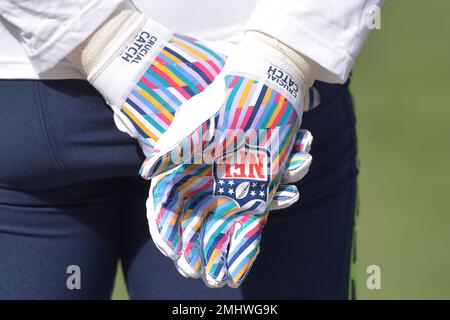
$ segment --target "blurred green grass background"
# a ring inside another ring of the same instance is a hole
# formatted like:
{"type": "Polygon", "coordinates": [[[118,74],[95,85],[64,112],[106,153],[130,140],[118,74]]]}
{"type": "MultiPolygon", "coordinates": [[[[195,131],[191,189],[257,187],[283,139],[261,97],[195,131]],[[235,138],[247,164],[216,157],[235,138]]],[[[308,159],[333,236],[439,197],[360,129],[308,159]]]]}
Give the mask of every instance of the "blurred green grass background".
{"type": "Polygon", "coordinates": [[[450,181],[449,159],[450,155],[450,20],[448,16],[450,5],[449,1],[387,0],[383,9],[381,19],[381,29],[372,33],[354,69],[352,88],[358,121],[360,172],[360,216],[358,228],[358,297],[365,299],[450,299],[450,209],[448,196],[450,181]],[[368,290],[365,285],[367,276],[366,267],[372,264],[380,265],[382,275],[382,290],[368,290]]]}
{"type": "MultiPolygon", "coordinates": [[[[357,299],[450,299],[450,207],[448,203],[450,187],[450,27],[450,2],[442,0],[387,0],[382,10],[380,30],[374,30],[357,61],[353,74],[351,87],[355,103],[358,122],[360,173],[359,181],[360,201],[360,213],[357,229],[357,299]],[[366,268],[370,265],[378,265],[381,269],[381,290],[369,290],[366,286],[366,268]]],[[[122,274],[118,272],[113,299],[128,299],[122,274]]]]}

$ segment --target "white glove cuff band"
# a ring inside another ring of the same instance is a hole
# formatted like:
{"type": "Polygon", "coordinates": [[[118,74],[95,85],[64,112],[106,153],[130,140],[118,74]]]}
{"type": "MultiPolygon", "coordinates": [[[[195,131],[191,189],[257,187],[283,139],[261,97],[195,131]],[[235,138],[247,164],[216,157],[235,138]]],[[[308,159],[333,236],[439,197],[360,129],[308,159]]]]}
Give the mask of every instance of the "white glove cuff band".
{"type": "Polygon", "coordinates": [[[126,98],[158,54],[167,43],[172,34],[169,30],[144,16],[140,16],[139,21],[131,34],[129,32],[126,41],[121,42],[121,46],[111,55],[105,59],[102,59],[102,63],[96,68],[97,72],[94,72],[88,75],[88,80],[103,96],[110,105],[121,106],[126,98]]]}
{"type": "Polygon", "coordinates": [[[260,32],[254,31],[247,31],[241,46],[251,48],[254,50],[262,51],[263,52],[269,50],[267,47],[274,49],[283,55],[287,62],[292,64],[296,67],[303,78],[303,82],[306,89],[312,86],[317,74],[319,67],[317,63],[299,53],[283,43],[272,37],[260,32]]]}

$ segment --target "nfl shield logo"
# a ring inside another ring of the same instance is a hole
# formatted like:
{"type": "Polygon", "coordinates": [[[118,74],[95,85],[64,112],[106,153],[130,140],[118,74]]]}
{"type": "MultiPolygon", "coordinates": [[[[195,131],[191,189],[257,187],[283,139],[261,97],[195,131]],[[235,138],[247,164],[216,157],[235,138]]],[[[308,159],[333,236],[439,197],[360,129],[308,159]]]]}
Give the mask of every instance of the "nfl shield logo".
{"type": "Polygon", "coordinates": [[[241,207],[248,207],[257,202],[267,202],[269,189],[268,187],[271,175],[271,161],[270,153],[267,149],[246,144],[242,148],[234,150],[216,158],[213,163],[214,191],[215,196],[227,197],[235,201],[241,207]]]}

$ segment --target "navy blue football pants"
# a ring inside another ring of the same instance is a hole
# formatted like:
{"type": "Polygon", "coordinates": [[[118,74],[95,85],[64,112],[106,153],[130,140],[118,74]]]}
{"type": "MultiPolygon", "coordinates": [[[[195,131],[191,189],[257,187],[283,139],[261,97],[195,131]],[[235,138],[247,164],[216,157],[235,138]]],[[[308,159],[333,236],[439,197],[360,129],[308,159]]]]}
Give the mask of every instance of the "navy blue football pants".
{"type": "Polygon", "coordinates": [[[130,297],[134,299],[257,299],[348,298],[357,177],[355,121],[348,85],[332,85],[315,82],[323,100],[320,106],[304,115],[303,127],[309,129],[315,137],[311,152],[314,158],[310,173],[298,184],[301,194],[300,201],[288,209],[271,213],[263,234],[260,254],[246,281],[240,289],[208,289],[201,280],[186,279],[179,274],[171,261],[160,253],[151,240],[146,222],[145,205],[149,184],[137,175],[143,156],[136,142],[127,135],[117,130],[112,118],[112,112],[100,96],[88,83],[79,80],[45,81],[1,80],[0,88],[0,299],[109,299],[114,284],[117,262],[121,261],[130,297]],[[71,266],[77,266],[79,287],[67,286],[68,278],[74,274],[71,266]]]}

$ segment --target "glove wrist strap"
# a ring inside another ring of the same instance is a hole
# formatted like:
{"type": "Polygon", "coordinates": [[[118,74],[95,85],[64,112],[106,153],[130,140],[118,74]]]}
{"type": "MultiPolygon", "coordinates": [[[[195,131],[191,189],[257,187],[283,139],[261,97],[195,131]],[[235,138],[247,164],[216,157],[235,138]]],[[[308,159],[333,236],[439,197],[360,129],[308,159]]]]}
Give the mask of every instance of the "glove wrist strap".
{"type": "Polygon", "coordinates": [[[140,18],[141,14],[130,4],[126,2],[118,6],[115,12],[87,39],[70,54],[67,58],[86,76],[91,79],[93,74],[98,72],[99,67],[105,64],[112,52],[117,52],[121,47],[133,34],[142,22],[140,18]]]}
{"type": "Polygon", "coordinates": [[[302,78],[302,81],[306,89],[311,87],[317,75],[319,67],[317,63],[301,54],[273,37],[257,31],[247,31],[242,44],[243,47],[251,48],[254,50],[263,52],[268,50],[267,46],[276,50],[285,57],[286,61],[294,66],[302,78]]]}

